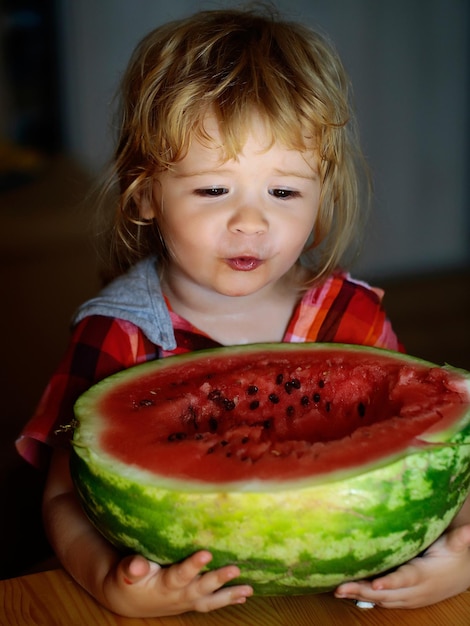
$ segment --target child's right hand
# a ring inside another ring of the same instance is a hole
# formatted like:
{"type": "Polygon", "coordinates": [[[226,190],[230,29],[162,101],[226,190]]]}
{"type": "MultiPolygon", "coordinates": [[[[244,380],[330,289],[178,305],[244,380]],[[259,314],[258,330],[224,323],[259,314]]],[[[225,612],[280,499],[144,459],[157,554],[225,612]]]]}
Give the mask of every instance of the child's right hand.
{"type": "Polygon", "coordinates": [[[86,516],[77,498],[69,470],[69,450],[56,449],[52,458],[45,490],[43,503],[44,523],[51,544],[63,566],[79,584],[83,587],[99,602],[112,611],[124,616],[145,618],[179,614],[190,611],[208,612],[231,604],[243,603],[253,592],[252,587],[245,585],[222,587],[228,582],[240,575],[240,569],[232,564],[213,571],[201,573],[213,556],[206,550],[197,552],[180,563],[163,568],[139,555],[122,557],[117,551],[94,527],[86,516]]]}
{"type": "Polygon", "coordinates": [[[245,585],[222,587],[228,582],[240,575],[239,567],[231,565],[204,573],[200,571],[211,561],[212,555],[206,551],[199,551],[183,561],[167,567],[162,567],[138,555],[128,556],[119,561],[109,572],[103,582],[103,594],[106,599],[106,604],[119,614],[131,617],[153,617],[174,615],[189,611],[208,612],[228,605],[244,603],[253,592],[252,587],[245,585]]]}

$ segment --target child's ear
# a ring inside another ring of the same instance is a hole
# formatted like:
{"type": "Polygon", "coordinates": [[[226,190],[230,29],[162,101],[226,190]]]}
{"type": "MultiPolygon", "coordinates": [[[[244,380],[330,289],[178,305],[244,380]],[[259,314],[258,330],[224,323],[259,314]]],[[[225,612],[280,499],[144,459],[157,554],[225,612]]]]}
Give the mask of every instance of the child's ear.
{"type": "Polygon", "coordinates": [[[135,201],[139,209],[139,215],[144,220],[153,220],[157,215],[157,210],[161,200],[161,189],[160,182],[154,179],[146,180],[146,184],[135,192],[135,201]]]}
{"type": "Polygon", "coordinates": [[[154,218],[156,211],[155,200],[153,190],[153,188],[150,184],[146,186],[141,188],[136,191],[134,196],[136,205],[139,209],[139,217],[145,220],[150,220],[154,218]]]}
{"type": "Polygon", "coordinates": [[[140,198],[136,198],[136,203],[139,208],[139,214],[142,219],[149,220],[153,219],[155,217],[155,213],[153,199],[146,194],[140,198]]]}

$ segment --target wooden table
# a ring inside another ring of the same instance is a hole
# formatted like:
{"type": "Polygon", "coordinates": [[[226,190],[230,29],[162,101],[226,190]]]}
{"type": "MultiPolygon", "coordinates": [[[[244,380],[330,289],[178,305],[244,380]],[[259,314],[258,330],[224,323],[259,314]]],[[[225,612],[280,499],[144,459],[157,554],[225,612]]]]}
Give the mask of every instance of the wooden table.
{"type": "Polygon", "coordinates": [[[433,606],[415,610],[359,609],[350,601],[336,599],[329,594],[294,597],[262,598],[250,598],[245,605],[228,607],[208,614],[188,613],[182,616],[147,619],[133,619],[120,617],[101,607],[62,570],[58,569],[27,576],[0,581],[0,626],[93,626],[97,625],[116,626],[290,626],[444,626],[470,626],[470,591],[433,606]]]}

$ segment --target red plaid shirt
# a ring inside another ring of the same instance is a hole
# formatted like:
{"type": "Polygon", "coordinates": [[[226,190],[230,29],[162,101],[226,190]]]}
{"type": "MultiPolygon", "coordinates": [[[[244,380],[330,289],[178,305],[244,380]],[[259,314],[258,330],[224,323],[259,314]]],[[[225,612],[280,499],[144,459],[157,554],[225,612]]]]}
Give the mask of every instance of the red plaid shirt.
{"type": "MultiPolygon", "coordinates": [[[[73,420],[73,406],[78,396],[95,383],[116,372],[149,360],[221,345],[170,310],[177,346],[173,351],[164,351],[149,340],[137,326],[130,322],[108,317],[94,315],[83,319],[73,330],[70,345],[44,393],[34,415],[22,432],[16,444],[21,455],[32,464],[40,467],[46,461],[48,447],[59,444],[70,436],[66,426],[73,420]]],[[[283,342],[331,342],[373,346],[395,350],[402,350],[381,305],[382,293],[343,274],[337,274],[307,292],[296,307],[284,337],[283,342]]]]}

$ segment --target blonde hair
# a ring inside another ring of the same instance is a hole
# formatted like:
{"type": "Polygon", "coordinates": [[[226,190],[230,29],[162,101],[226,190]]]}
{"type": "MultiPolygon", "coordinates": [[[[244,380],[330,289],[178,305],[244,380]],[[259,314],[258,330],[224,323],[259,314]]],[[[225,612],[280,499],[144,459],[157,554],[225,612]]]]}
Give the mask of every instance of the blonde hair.
{"type": "Polygon", "coordinates": [[[217,116],[227,158],[233,158],[241,151],[249,120],[248,111],[254,110],[264,118],[274,140],[292,149],[307,151],[306,137],[314,138],[320,159],[321,193],[320,211],[310,245],[314,275],[318,278],[336,269],[348,246],[355,239],[361,204],[357,164],[361,158],[350,108],[348,79],[336,53],[323,37],[300,24],[284,21],[265,11],[251,9],[202,11],[188,18],[168,23],[150,32],[136,48],[122,82],[120,132],[115,155],[113,176],[118,188],[119,200],[113,231],[113,256],[121,270],[151,253],[156,254],[162,268],[167,260],[165,245],[159,234],[157,221],[142,220],[139,207],[143,200],[151,201],[152,182],[156,174],[184,157],[193,137],[205,138],[203,120],[209,109],[217,116]]]}

